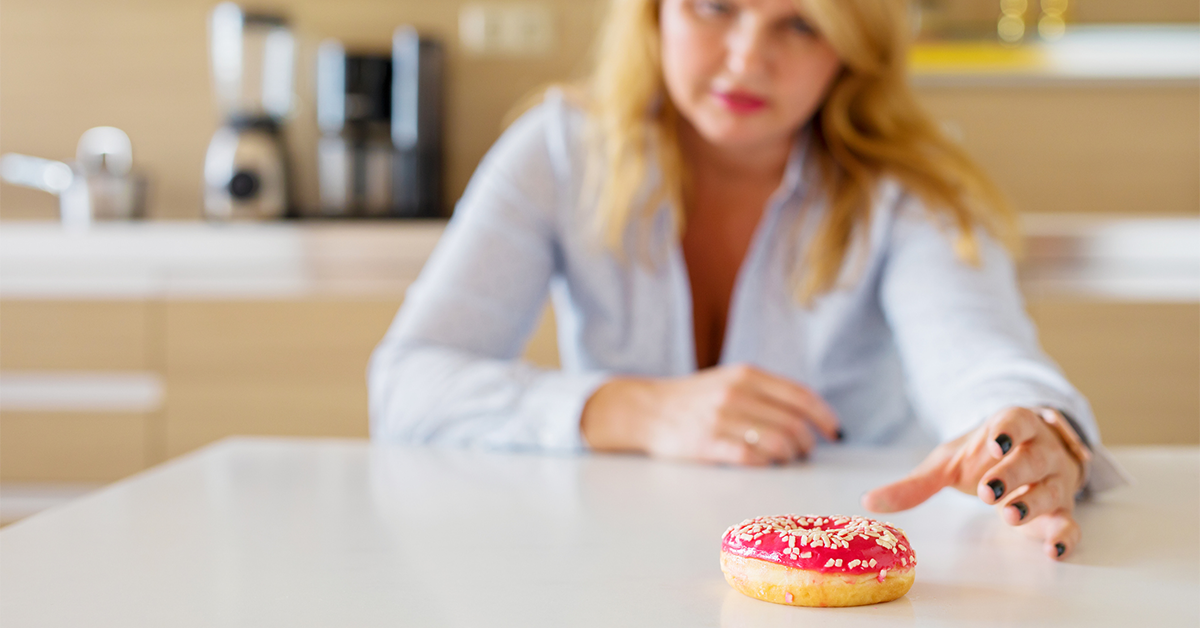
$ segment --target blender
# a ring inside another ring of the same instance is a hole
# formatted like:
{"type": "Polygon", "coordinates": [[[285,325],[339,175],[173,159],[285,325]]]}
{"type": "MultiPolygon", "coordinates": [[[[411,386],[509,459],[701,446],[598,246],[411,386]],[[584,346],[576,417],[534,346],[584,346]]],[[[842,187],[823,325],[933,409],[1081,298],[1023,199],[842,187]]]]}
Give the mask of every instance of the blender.
{"type": "Polygon", "coordinates": [[[218,108],[225,123],[214,134],[207,150],[204,167],[204,212],[210,219],[269,219],[283,217],[291,212],[286,151],[282,126],[292,107],[294,50],[294,39],[285,19],[278,15],[248,12],[230,1],[216,6],[210,15],[209,26],[212,77],[218,108]]]}

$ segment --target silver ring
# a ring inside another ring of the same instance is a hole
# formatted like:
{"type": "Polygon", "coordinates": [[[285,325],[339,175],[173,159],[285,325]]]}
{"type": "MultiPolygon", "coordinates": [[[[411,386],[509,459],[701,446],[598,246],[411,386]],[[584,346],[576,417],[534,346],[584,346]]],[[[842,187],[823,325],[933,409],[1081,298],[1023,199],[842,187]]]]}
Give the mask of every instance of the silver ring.
{"type": "Polygon", "coordinates": [[[759,432],[755,428],[751,428],[746,430],[743,436],[746,443],[750,445],[755,445],[759,442],[760,438],[759,432]]]}

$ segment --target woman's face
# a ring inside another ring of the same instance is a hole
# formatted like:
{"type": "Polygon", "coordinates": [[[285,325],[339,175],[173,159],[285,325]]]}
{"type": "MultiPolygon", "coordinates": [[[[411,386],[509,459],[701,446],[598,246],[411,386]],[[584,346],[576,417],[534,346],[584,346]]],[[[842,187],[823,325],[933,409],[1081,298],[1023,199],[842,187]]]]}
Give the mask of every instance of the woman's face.
{"type": "Polygon", "coordinates": [[[841,65],[832,47],[818,35],[793,0],[662,0],[660,15],[662,66],[667,92],[675,106],[704,139],[717,146],[741,149],[771,146],[789,139],[816,112],[841,65]]]}

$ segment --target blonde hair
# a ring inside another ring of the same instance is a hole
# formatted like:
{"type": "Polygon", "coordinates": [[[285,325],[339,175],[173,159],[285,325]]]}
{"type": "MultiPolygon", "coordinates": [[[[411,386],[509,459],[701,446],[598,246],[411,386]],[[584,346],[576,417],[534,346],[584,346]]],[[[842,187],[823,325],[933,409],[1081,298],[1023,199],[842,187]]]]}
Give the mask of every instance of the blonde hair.
{"type": "MultiPolygon", "coordinates": [[[[855,232],[865,233],[875,189],[882,177],[891,177],[956,227],[955,250],[961,259],[978,264],[979,250],[973,227],[981,226],[1016,252],[1017,231],[1014,212],[989,179],[959,146],[945,137],[917,103],[907,83],[906,59],[910,36],[907,3],[900,0],[794,0],[803,4],[815,27],[836,51],[843,65],[813,119],[809,154],[819,167],[818,195],[828,207],[806,256],[798,260],[794,275],[795,294],[803,304],[834,288],[855,232]]],[[[628,227],[635,218],[643,221],[641,232],[664,200],[669,201],[676,238],[686,223],[682,197],[687,175],[677,139],[678,112],[667,97],[661,69],[658,0],[613,0],[599,43],[597,62],[584,96],[594,129],[590,142],[597,171],[604,173],[593,189],[597,193],[596,222],[605,246],[623,255],[628,227]],[[661,179],[650,186],[650,156],[656,157],[661,179]]]]}

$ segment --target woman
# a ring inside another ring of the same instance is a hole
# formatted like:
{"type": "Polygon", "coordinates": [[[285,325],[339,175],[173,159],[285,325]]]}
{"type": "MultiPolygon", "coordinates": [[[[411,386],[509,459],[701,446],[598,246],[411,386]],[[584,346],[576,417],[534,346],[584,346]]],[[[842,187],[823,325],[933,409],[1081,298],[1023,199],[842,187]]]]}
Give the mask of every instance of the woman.
{"type": "Polygon", "coordinates": [[[372,435],[381,440],[549,450],[631,451],[666,458],[740,464],[783,463],[803,457],[823,440],[870,444],[942,443],[908,478],[866,494],[863,506],[882,513],[913,507],[947,485],[978,495],[1008,523],[1035,532],[1052,558],[1067,557],[1081,536],[1072,516],[1076,493],[1112,483],[1107,459],[1089,460],[1100,439],[1088,405],[1041,352],[1020,301],[1010,259],[999,241],[1013,241],[1012,215],[984,176],[920,111],[906,85],[907,7],[895,0],[614,0],[591,81],[576,94],[555,90],[508,129],[479,167],[448,228],[370,364],[372,435]],[[550,291],[556,306],[562,371],[543,371],[516,360],[550,291]]]}

